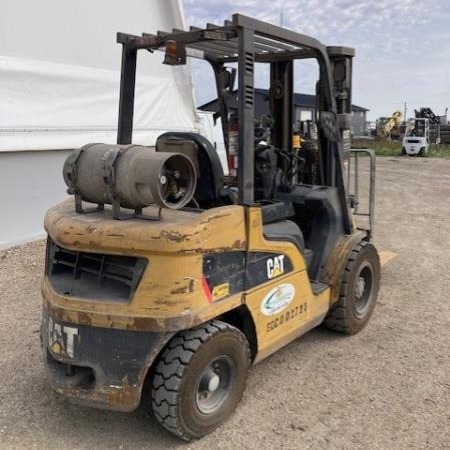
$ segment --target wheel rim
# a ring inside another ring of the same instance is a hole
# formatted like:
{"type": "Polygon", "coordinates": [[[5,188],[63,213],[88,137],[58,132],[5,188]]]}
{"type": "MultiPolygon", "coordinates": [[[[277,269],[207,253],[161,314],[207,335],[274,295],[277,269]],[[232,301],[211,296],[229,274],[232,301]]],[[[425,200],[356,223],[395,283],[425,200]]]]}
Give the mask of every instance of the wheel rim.
{"type": "Polygon", "coordinates": [[[232,385],[232,381],[235,370],[235,366],[232,358],[226,355],[222,355],[213,359],[204,370],[199,379],[196,388],[196,402],[198,410],[205,414],[211,414],[220,409],[227,399],[230,393],[232,385]]]}
{"type": "Polygon", "coordinates": [[[353,291],[355,300],[353,304],[353,309],[355,316],[361,319],[364,317],[370,308],[371,301],[373,294],[374,279],[373,272],[373,268],[370,262],[365,261],[360,267],[355,278],[354,287],[353,291]]]}

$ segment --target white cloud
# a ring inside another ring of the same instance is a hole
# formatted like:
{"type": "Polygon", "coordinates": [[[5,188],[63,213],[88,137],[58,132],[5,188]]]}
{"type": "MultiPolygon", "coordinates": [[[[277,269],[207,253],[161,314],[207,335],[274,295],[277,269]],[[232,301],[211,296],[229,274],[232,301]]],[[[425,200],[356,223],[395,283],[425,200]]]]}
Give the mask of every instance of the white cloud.
{"type": "MultiPolygon", "coordinates": [[[[207,1],[203,0],[184,0],[186,23],[204,27],[207,22],[221,23],[237,12],[278,24],[282,11],[284,26],[317,38],[328,45],[348,45],[356,48],[354,87],[354,102],[371,109],[373,117],[389,114],[394,107],[401,107],[404,101],[410,102],[412,107],[429,106],[440,112],[450,101],[450,87],[447,81],[450,74],[450,52],[448,45],[450,34],[448,27],[450,20],[450,2],[443,0],[384,0],[355,2],[350,0],[242,0],[238,3],[232,0],[207,1]]],[[[298,82],[296,86],[300,90],[303,83],[298,82]]],[[[311,78],[311,71],[305,73],[311,78]]],[[[311,87],[311,79],[306,83],[311,87]]]]}

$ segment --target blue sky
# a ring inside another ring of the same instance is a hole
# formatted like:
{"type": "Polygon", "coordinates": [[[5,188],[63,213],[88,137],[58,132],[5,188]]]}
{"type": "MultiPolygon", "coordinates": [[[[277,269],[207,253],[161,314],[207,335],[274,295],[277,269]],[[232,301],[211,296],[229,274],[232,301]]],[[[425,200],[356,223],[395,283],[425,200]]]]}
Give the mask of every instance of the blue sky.
{"type": "MultiPolygon", "coordinates": [[[[237,12],[278,24],[282,18],[284,26],[317,38],[327,45],[344,45],[357,48],[354,64],[353,103],[370,109],[369,119],[373,120],[379,116],[391,114],[395,109],[403,109],[404,102],[407,102],[408,116],[413,113],[413,109],[428,105],[438,114],[444,114],[446,106],[450,106],[450,0],[378,0],[374,1],[326,0],[242,0],[238,2],[230,0],[183,0],[186,25],[205,26],[206,22],[220,23],[237,12]]],[[[194,78],[197,100],[201,103],[211,99],[214,91],[206,87],[212,79],[207,75],[201,62],[194,64],[194,78]]],[[[298,92],[313,93],[316,68],[310,64],[303,67],[298,66],[296,76],[296,88],[298,92]]],[[[261,71],[256,78],[257,87],[267,87],[267,73],[261,71]]]]}

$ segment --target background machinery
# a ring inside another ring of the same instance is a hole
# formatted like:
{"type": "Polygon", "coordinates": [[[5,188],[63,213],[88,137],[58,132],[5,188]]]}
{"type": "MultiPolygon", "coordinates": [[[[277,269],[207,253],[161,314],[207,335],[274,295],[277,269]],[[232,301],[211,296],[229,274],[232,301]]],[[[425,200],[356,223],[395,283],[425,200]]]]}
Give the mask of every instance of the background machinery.
{"type": "Polygon", "coordinates": [[[428,152],[430,144],[450,143],[450,127],[447,125],[446,116],[438,116],[428,107],[423,107],[415,111],[415,118],[410,119],[406,127],[402,145],[402,155],[416,155],[423,156],[428,152]]]}
{"type": "MultiPolygon", "coordinates": [[[[216,428],[232,413],[241,399],[250,365],[261,360],[321,323],[336,331],[354,335],[365,327],[373,312],[379,287],[380,267],[377,251],[371,242],[373,217],[372,208],[368,227],[357,227],[354,215],[355,198],[349,194],[351,170],[346,171],[344,161],[349,161],[352,61],[354,49],[339,46],[327,47],[310,37],[237,14],[225,24],[138,36],[120,33],[116,36],[123,49],[117,145],[93,144],[76,151],[66,162],[63,175],[73,197],[49,210],[44,223],[48,234],[46,271],[42,286],[43,301],[42,342],[50,383],[56,391],[81,404],[124,411],[134,411],[144,394],[149,396],[154,417],[165,429],[185,440],[201,437],[216,428]],[[188,56],[206,59],[214,71],[230,174],[225,177],[215,148],[203,137],[194,133],[168,132],[159,137],[154,149],[132,145],[137,54],[165,50],[164,63],[175,67],[185,64],[188,56]],[[317,137],[292,148],[294,60],[314,59],[319,67],[316,117],[317,137]],[[254,118],[254,75],[256,62],[269,65],[271,118],[254,118]],[[237,109],[227,109],[226,97],[232,94],[237,65],[238,91],[237,109]]],[[[369,182],[373,206],[374,167],[372,163],[369,182]]]]}
{"type": "Polygon", "coordinates": [[[403,120],[403,116],[402,111],[398,110],[393,113],[391,117],[382,117],[377,120],[377,137],[384,139],[397,139],[400,137],[402,120],[403,120]]]}
{"type": "Polygon", "coordinates": [[[430,123],[428,118],[417,118],[415,119],[411,119],[406,128],[402,144],[402,155],[417,156],[424,156],[428,151],[430,143],[430,123]]]}

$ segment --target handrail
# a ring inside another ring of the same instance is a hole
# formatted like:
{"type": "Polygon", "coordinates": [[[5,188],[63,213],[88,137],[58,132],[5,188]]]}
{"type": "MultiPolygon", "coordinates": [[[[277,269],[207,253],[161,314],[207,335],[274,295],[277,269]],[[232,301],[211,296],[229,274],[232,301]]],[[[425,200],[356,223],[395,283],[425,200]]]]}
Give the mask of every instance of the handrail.
{"type": "MultiPolygon", "coordinates": [[[[376,160],[375,151],[368,149],[351,149],[351,153],[354,157],[355,162],[354,177],[354,192],[351,197],[352,199],[353,214],[357,216],[365,216],[369,218],[369,227],[366,231],[368,232],[368,239],[371,240],[373,235],[375,207],[375,186],[376,164],[376,160]],[[360,195],[359,188],[359,156],[362,154],[366,154],[370,159],[369,200],[369,209],[368,213],[359,213],[359,196],[360,195]]],[[[351,186],[351,158],[349,159],[348,174],[348,188],[350,194],[351,186]]]]}

